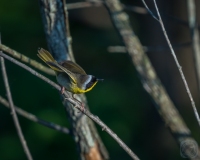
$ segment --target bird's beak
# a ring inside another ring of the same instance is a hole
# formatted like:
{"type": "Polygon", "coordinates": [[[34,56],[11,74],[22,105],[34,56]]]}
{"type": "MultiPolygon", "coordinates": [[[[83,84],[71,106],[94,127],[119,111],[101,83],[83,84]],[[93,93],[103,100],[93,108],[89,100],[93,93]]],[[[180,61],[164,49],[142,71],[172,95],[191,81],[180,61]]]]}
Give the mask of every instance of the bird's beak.
{"type": "Polygon", "coordinates": [[[101,82],[105,80],[103,79],[97,79],[97,81],[101,81],[101,82]]]}

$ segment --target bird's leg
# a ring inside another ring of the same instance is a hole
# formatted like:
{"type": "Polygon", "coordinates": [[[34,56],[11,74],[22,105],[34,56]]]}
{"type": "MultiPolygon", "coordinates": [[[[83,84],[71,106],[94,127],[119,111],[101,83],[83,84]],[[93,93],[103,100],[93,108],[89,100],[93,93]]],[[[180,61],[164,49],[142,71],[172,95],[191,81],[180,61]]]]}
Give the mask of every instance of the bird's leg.
{"type": "Polygon", "coordinates": [[[65,89],[62,85],[61,87],[61,91],[60,89],[61,94],[64,94],[65,89]]]}
{"type": "Polygon", "coordinates": [[[72,97],[78,102],[80,103],[79,104],[81,105],[81,109],[84,113],[85,111],[85,109],[83,103],[81,102],[73,96],[76,94],[72,94],[72,97]]]}

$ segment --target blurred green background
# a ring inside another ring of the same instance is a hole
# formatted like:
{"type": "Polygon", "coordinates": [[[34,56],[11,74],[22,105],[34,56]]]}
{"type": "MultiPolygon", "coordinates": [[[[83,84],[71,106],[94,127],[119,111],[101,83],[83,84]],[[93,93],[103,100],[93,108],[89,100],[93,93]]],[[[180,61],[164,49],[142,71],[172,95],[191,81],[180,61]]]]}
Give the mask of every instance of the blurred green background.
{"type": "MultiPolygon", "coordinates": [[[[86,93],[88,103],[92,112],[99,117],[142,159],[160,159],[164,160],[173,159],[181,159],[179,148],[174,139],[158,114],[150,98],[143,89],[130,58],[126,53],[108,53],[107,47],[115,45],[123,45],[111,23],[107,12],[104,7],[90,7],[92,8],[78,9],[69,11],[69,17],[71,34],[73,39],[73,49],[76,62],[85,69],[87,73],[91,74],[104,79],[104,83],[98,83],[96,87],[90,92],[86,93]]],[[[26,0],[12,1],[0,0],[0,28],[2,43],[23,54],[42,63],[40,59],[36,56],[38,47],[47,48],[40,12],[38,1],[30,1],[26,0]]],[[[70,128],[69,122],[59,96],[58,91],[26,71],[15,65],[10,62],[6,61],[8,76],[14,102],[15,105],[48,121],[56,123],[70,128]]],[[[34,159],[40,160],[44,159],[53,160],[67,159],[72,160],[78,159],[74,142],[71,136],[49,129],[19,116],[20,123],[28,145],[34,159]]],[[[162,52],[148,52],[148,55],[172,99],[190,128],[195,139],[199,142],[199,129],[178,72],[169,51],[166,50],[162,52]]],[[[9,110],[0,104],[0,160],[25,160],[26,158],[15,129],[11,115],[9,110]]],[[[130,19],[135,32],[139,37],[143,45],[167,45],[159,28],[159,24],[152,19],[150,15],[139,15],[129,11],[130,19]]],[[[176,50],[182,64],[188,81],[195,99],[198,107],[199,106],[196,82],[194,73],[193,62],[190,48],[176,50]]],[[[127,160],[131,159],[111,137],[104,132],[97,126],[100,135],[109,152],[110,156],[112,160],[127,160]]],[[[173,44],[178,42],[183,39],[182,32],[185,32],[185,42],[189,39],[189,33],[188,28],[172,23],[166,23],[166,27],[173,44]]],[[[183,14],[184,6],[180,8],[180,12],[174,9],[178,2],[172,1],[166,2],[160,1],[159,6],[164,13],[175,14],[186,20],[188,16],[183,14]]],[[[0,73],[0,95],[6,97],[5,88],[3,84],[2,76],[0,73]]],[[[142,6],[140,1],[132,2],[128,0],[122,2],[130,5],[135,5],[142,6]]],[[[55,77],[41,73],[55,81],[55,77]]]]}

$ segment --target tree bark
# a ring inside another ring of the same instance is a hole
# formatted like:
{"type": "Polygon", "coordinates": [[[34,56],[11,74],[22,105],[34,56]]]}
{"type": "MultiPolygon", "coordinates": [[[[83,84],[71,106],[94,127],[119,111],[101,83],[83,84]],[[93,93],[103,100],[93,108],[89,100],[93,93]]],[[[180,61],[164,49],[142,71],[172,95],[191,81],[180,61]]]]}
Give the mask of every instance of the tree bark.
{"type": "MultiPolygon", "coordinates": [[[[68,59],[74,61],[71,45],[72,38],[71,38],[69,29],[68,14],[65,0],[40,0],[40,5],[42,17],[48,45],[50,51],[54,57],[58,62],[68,59]]],[[[72,128],[73,136],[78,149],[80,160],[102,160],[109,159],[107,151],[102,142],[92,121],[85,116],[81,113],[68,102],[63,100],[63,104],[66,109],[72,128]]],[[[80,100],[88,111],[88,108],[85,95],[76,95],[76,98],[80,100]]]]}

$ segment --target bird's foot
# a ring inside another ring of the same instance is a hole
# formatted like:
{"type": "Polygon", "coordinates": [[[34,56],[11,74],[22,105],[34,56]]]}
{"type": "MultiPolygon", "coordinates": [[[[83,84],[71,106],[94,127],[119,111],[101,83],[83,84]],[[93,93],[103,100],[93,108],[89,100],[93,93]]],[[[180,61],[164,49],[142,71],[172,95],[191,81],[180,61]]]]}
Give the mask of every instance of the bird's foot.
{"type": "Polygon", "coordinates": [[[81,108],[80,108],[82,112],[85,112],[86,111],[83,103],[80,103],[81,105],[80,104],[81,108]]]}
{"type": "Polygon", "coordinates": [[[65,89],[62,85],[61,87],[61,91],[60,89],[61,94],[64,94],[65,89]]]}

